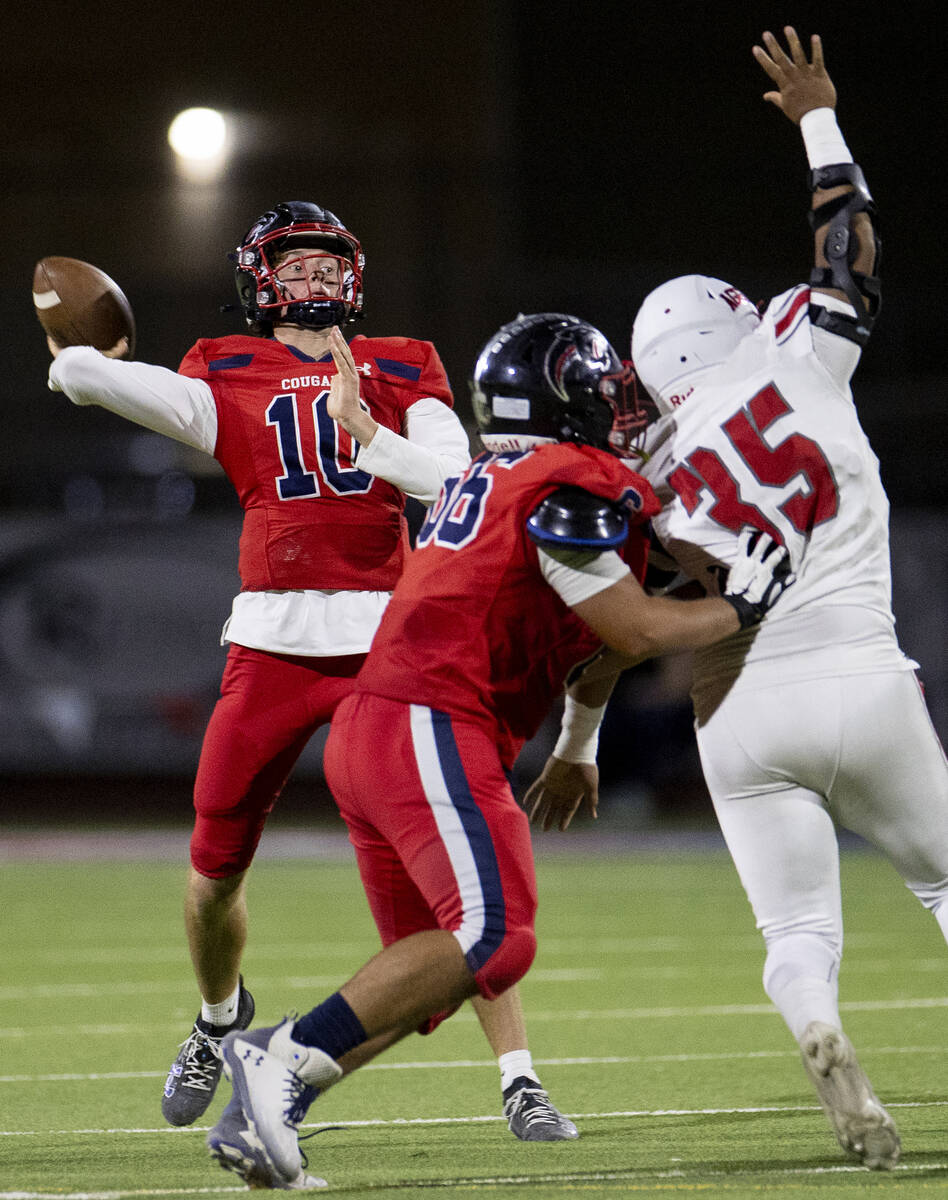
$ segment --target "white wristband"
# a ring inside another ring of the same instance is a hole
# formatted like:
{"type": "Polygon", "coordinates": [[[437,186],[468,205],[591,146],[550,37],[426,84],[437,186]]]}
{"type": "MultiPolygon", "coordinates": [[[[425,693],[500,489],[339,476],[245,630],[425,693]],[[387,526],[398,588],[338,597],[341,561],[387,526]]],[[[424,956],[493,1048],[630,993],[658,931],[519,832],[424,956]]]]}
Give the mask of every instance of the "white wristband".
{"type": "Polygon", "coordinates": [[[850,163],[854,161],[851,153],[838,126],[835,111],[827,106],[811,110],[804,114],[800,121],[800,128],[803,138],[810,168],[815,169],[839,163],[850,163]]]}
{"type": "Polygon", "coordinates": [[[606,704],[594,708],[588,707],[575,701],[571,695],[566,694],[565,703],[560,735],[553,751],[554,756],[565,762],[594,764],[596,760],[600,728],[605,710],[606,704]]]}

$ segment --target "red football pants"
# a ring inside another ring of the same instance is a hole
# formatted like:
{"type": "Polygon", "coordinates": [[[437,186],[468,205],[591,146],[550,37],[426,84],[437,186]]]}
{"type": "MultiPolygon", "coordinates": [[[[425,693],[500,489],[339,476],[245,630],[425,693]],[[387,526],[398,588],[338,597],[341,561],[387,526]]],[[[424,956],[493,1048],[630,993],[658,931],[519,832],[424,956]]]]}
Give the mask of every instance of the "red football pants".
{"type": "Polygon", "coordinates": [[[222,879],[247,869],[253,859],[266,819],[308,740],[318,728],[329,722],[339,701],[350,692],[365,654],[334,657],[309,657],[272,654],[232,644],[230,648],[218,700],[205,733],[194,789],[195,823],[191,841],[191,863],[201,875],[222,879]]]}
{"type": "Polygon", "coordinates": [[[348,827],[368,900],[384,945],[422,930],[438,928],[454,932],[482,995],[493,998],[524,976],[535,954],[536,883],[528,820],[514,799],[489,728],[424,707],[359,693],[342,701],[335,715],[323,758],[326,777],[348,827]]]}

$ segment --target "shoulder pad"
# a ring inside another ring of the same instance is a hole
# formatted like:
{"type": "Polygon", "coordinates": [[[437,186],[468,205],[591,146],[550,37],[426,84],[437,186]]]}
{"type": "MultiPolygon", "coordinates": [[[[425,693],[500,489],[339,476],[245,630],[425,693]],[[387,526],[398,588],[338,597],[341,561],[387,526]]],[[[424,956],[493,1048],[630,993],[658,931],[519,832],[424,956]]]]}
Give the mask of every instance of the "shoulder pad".
{"type": "Polygon", "coordinates": [[[380,336],[374,337],[358,334],[350,339],[350,346],[358,345],[361,351],[369,357],[380,355],[384,357],[397,357],[413,363],[422,362],[429,356],[431,343],[415,338],[396,336],[380,336]]]}
{"type": "Polygon", "coordinates": [[[604,550],[620,546],[625,542],[628,531],[628,519],[619,505],[574,486],[562,486],[542,500],[527,518],[526,529],[531,539],[539,545],[585,549],[604,550]]]}

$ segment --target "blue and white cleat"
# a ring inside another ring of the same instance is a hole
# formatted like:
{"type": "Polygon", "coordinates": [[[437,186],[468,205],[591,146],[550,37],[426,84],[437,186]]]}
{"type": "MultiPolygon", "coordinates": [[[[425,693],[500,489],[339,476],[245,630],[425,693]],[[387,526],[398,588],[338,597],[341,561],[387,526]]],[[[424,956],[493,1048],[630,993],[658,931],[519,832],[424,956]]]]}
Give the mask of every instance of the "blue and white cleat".
{"type": "Polygon", "coordinates": [[[297,1177],[288,1181],[277,1171],[257,1134],[252,1121],[246,1117],[235,1094],[206,1139],[206,1144],[211,1155],[223,1169],[232,1171],[241,1177],[250,1188],[261,1189],[266,1188],[284,1190],[328,1187],[327,1181],[307,1174],[301,1169],[297,1177]]]}
{"type": "Polygon", "coordinates": [[[274,1182],[254,1184],[249,1175],[242,1176],[255,1186],[283,1187],[326,1186],[322,1183],[302,1184],[297,1181],[306,1174],[298,1142],[298,1128],[314,1098],[342,1076],[342,1070],[334,1060],[320,1050],[300,1044],[291,1038],[294,1019],[288,1018],[277,1026],[230,1033],[222,1041],[223,1070],[234,1087],[234,1099],[207,1140],[212,1152],[225,1167],[233,1149],[244,1159],[252,1159],[251,1172],[261,1174],[266,1171],[274,1182]],[[239,1114],[231,1111],[239,1105],[239,1114]]]}

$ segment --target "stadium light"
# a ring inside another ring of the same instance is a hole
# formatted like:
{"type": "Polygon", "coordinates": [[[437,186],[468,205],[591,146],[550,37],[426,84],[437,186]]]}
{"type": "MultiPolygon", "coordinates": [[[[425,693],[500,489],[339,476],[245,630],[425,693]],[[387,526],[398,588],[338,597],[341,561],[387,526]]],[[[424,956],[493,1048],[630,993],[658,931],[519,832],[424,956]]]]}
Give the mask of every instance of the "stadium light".
{"type": "Polygon", "coordinates": [[[222,113],[212,108],[195,107],[180,112],[171,123],[168,130],[168,141],[175,154],[178,170],[184,177],[192,180],[211,181],[219,177],[225,166],[229,141],[228,124],[222,113]]]}

